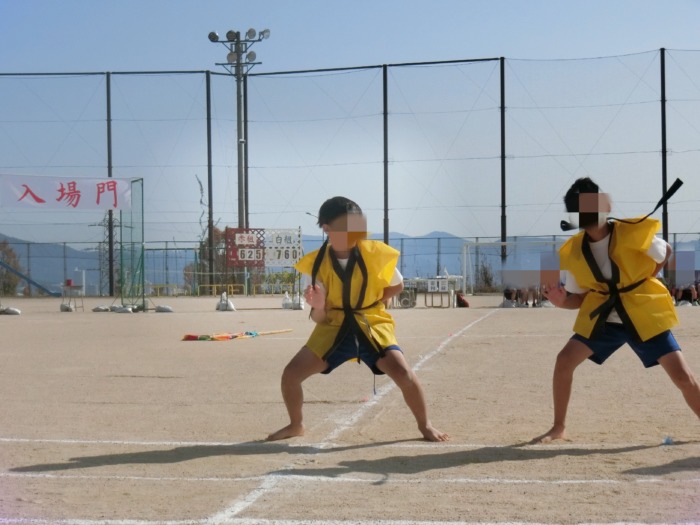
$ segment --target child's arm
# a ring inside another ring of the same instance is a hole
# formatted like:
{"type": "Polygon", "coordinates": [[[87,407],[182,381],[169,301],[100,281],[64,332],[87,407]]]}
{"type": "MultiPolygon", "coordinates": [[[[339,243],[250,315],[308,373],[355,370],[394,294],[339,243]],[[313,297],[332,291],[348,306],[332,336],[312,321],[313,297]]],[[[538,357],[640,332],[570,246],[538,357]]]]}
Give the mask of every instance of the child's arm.
{"type": "Polygon", "coordinates": [[[399,284],[391,286],[385,287],[381,301],[388,307],[389,303],[394,296],[399,295],[403,291],[404,287],[403,280],[399,284]]]}

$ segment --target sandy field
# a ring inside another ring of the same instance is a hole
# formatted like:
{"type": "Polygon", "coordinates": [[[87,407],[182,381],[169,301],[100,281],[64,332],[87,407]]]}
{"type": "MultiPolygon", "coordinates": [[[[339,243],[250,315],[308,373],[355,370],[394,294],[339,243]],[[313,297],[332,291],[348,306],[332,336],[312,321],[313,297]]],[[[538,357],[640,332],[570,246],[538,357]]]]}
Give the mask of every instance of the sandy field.
{"type": "MultiPolygon", "coordinates": [[[[282,442],[265,443],[265,436],[288,422],[279,387],[281,371],[314,327],[306,310],[283,310],[280,298],[233,297],[236,312],[216,312],[217,298],[159,298],[156,304],[172,306],[174,313],[94,313],[92,308],[106,300],[86,298],[84,311],[60,312],[61,299],[2,299],[2,305],[21,309],[20,316],[0,315],[0,524],[151,525],[218,524],[261,525],[400,525],[449,524],[700,523],[700,423],[660,367],[645,370],[629,348],[623,348],[602,367],[585,362],[577,371],[569,417],[570,441],[530,446],[529,440],[549,429],[552,417],[551,378],[555,356],[570,335],[575,313],[551,308],[500,309],[498,297],[470,297],[471,308],[428,308],[420,297],[416,308],[394,310],[400,344],[425,388],[432,423],[452,436],[446,444],[424,442],[397,388],[385,376],[374,379],[367,368],[350,362],[328,376],[314,376],[305,383],[307,435],[282,442]],[[181,341],[185,334],[280,330],[291,332],[229,341],[181,341]]],[[[674,331],[693,370],[700,376],[700,307],[678,308],[682,324],[674,331]]]]}

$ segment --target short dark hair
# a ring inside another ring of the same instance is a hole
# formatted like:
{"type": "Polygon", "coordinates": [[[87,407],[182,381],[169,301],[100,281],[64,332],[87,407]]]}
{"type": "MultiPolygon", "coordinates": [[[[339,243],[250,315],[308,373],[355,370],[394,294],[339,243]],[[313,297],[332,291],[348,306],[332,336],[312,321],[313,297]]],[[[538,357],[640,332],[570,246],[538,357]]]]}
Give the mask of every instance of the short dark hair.
{"type": "Polygon", "coordinates": [[[591,179],[588,177],[580,178],[575,181],[569,189],[564,197],[564,201],[567,212],[572,213],[579,212],[579,195],[583,193],[599,193],[599,186],[591,179]]]}
{"type": "Polygon", "coordinates": [[[325,201],[320,207],[318,217],[318,225],[321,226],[328,224],[340,216],[351,214],[362,214],[362,211],[359,205],[353,201],[345,197],[340,196],[336,196],[325,201]]]}

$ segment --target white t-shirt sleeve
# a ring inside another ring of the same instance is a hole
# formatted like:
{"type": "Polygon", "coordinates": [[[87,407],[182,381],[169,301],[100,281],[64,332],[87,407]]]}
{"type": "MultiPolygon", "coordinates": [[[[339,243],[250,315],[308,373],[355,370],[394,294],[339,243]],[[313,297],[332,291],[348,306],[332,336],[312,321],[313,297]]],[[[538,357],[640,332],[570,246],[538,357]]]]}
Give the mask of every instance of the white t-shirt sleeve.
{"type": "Polygon", "coordinates": [[[565,269],[562,273],[562,278],[564,285],[565,290],[570,293],[576,294],[580,294],[585,293],[590,290],[580,287],[572,273],[565,269]]]}
{"type": "Polygon", "coordinates": [[[391,286],[395,286],[401,284],[403,281],[403,277],[401,273],[399,272],[398,268],[395,268],[394,273],[391,280],[389,284],[391,286]]]}
{"type": "Polygon", "coordinates": [[[651,245],[647,253],[654,261],[658,263],[662,263],[666,259],[667,249],[667,242],[662,238],[655,236],[652,241],[651,245]]]}

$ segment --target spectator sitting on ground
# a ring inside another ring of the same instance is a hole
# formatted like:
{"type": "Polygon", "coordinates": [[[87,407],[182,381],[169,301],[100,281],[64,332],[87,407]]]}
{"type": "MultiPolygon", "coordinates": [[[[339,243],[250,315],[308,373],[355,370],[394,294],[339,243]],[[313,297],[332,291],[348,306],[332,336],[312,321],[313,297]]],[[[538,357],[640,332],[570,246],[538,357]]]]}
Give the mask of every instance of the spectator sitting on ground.
{"type": "Polygon", "coordinates": [[[694,284],[690,284],[690,285],[682,287],[676,288],[674,296],[676,306],[698,306],[698,292],[696,287],[694,284]]]}
{"type": "Polygon", "coordinates": [[[503,295],[503,301],[500,306],[502,308],[513,308],[517,306],[517,291],[515,288],[505,287],[503,295]]]}
{"type": "Polygon", "coordinates": [[[518,302],[517,306],[522,307],[529,307],[531,303],[532,307],[538,307],[542,306],[542,296],[540,287],[538,285],[534,285],[527,288],[523,288],[518,291],[518,302]]]}

